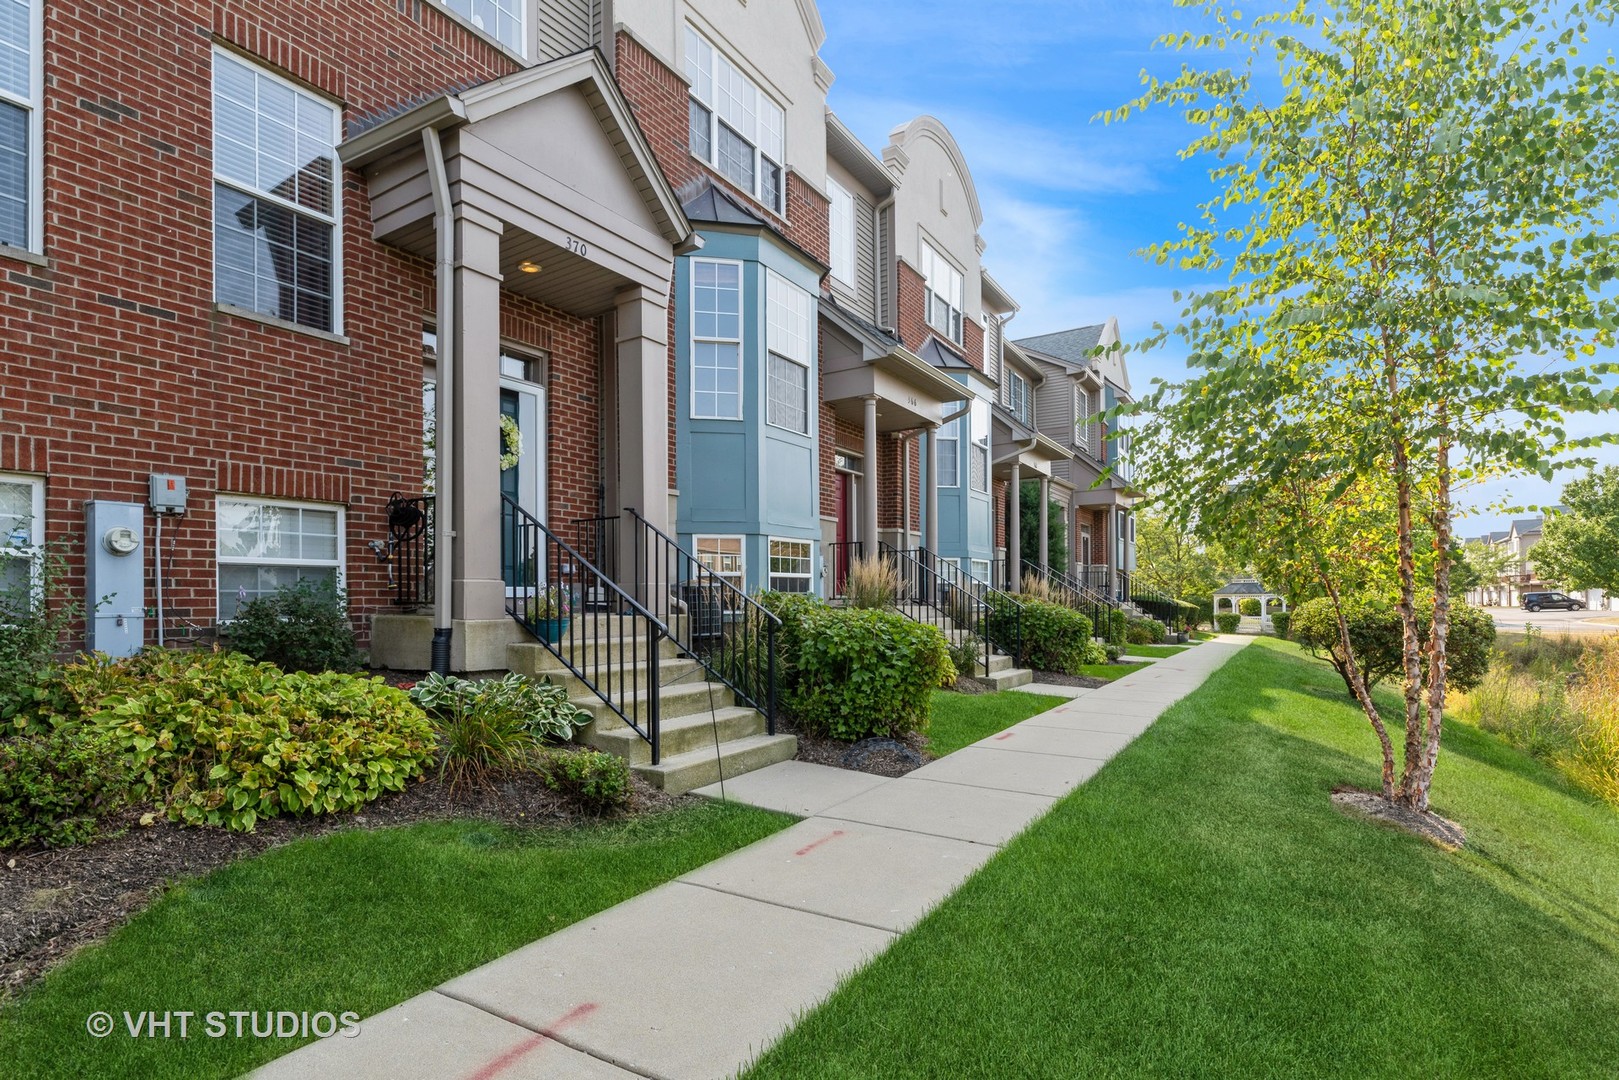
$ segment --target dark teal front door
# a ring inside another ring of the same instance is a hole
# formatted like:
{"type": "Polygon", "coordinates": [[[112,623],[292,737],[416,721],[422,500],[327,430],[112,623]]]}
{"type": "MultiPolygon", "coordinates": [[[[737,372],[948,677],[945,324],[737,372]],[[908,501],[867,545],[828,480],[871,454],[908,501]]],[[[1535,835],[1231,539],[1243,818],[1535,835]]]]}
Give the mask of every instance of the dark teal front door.
{"type": "MultiPolygon", "coordinates": [[[[514,541],[512,514],[507,504],[502,502],[503,528],[503,576],[508,587],[515,587],[521,583],[517,572],[518,560],[514,541]]],[[[520,467],[515,465],[501,471],[500,486],[502,496],[521,506],[520,485],[520,467]]],[[[520,422],[521,395],[516,390],[502,389],[500,393],[500,408],[502,417],[509,417],[515,422],[520,422]]],[[[494,435],[500,446],[500,455],[505,456],[507,449],[503,430],[497,430],[494,435]]]]}

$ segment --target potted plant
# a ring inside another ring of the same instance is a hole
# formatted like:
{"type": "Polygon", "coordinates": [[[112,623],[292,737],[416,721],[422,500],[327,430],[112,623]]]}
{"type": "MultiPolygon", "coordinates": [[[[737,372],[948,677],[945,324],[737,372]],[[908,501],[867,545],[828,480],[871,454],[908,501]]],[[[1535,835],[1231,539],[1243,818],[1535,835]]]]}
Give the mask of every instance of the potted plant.
{"type": "Polygon", "coordinates": [[[566,632],[571,612],[571,604],[567,591],[558,586],[543,586],[528,602],[528,619],[543,640],[551,644],[557,644],[566,632]]]}

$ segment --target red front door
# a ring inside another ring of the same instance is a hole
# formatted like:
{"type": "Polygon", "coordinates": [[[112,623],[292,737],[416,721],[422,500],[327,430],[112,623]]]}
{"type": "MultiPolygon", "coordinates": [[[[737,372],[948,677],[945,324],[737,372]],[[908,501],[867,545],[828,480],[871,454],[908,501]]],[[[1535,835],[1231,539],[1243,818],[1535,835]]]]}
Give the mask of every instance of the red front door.
{"type": "Polygon", "coordinates": [[[854,525],[851,512],[853,504],[852,492],[853,478],[850,473],[838,472],[836,476],[835,489],[836,493],[837,545],[835,549],[833,596],[843,596],[850,568],[850,544],[854,539],[854,525]]]}

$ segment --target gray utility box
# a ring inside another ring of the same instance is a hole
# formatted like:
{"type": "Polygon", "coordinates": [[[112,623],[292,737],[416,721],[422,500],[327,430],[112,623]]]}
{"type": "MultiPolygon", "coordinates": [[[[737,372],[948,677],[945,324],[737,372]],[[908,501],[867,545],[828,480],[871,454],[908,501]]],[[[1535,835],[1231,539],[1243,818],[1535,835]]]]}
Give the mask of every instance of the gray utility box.
{"type": "Polygon", "coordinates": [[[145,580],[144,505],[92,500],[86,503],[86,606],[88,617],[87,648],[117,657],[133,655],[143,647],[145,639],[145,580]]]}

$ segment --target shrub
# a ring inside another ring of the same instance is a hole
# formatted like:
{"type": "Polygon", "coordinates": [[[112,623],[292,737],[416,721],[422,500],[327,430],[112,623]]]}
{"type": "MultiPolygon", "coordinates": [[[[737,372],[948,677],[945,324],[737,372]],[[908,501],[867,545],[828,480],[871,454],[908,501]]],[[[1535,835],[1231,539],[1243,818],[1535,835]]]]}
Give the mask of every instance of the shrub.
{"type": "Polygon", "coordinates": [[[233,653],[152,650],[118,663],[102,658],[69,666],[34,696],[33,730],[89,725],[112,736],[132,770],[135,796],[151,798],[171,820],[250,831],[261,816],[326,813],[354,808],[421,775],[435,753],[431,725],[405,693],[377,680],[338,673],[288,674],[233,653]]]}
{"type": "Polygon", "coordinates": [[[1195,631],[1201,626],[1214,626],[1213,596],[1196,595],[1189,598],[1190,609],[1187,613],[1187,630],[1195,631]]]}
{"type": "Polygon", "coordinates": [[[1164,624],[1150,617],[1129,619],[1127,626],[1127,644],[1147,645],[1160,644],[1165,641],[1167,631],[1164,624]]]}
{"type": "Polygon", "coordinates": [[[1261,615],[1261,606],[1259,598],[1249,597],[1239,599],[1238,606],[1240,616],[1255,617],[1261,615]]]}
{"type": "Polygon", "coordinates": [[[345,595],[330,583],[301,581],[244,604],[227,630],[230,648],[253,659],[274,664],[287,672],[357,672],[361,658],[349,620],[345,595]]]}
{"type": "MultiPolygon", "coordinates": [[[[1087,661],[1087,646],[1091,643],[1093,628],[1089,618],[1064,606],[1026,596],[1020,598],[1023,605],[1021,628],[1024,664],[1035,669],[1073,674],[1087,661]]],[[[990,600],[992,636],[1011,636],[1014,609],[1007,600],[990,600]]]]}
{"type": "Polygon", "coordinates": [[[1214,617],[1220,633],[1233,634],[1240,630],[1241,616],[1237,614],[1221,613],[1214,617]]]}
{"type": "Polygon", "coordinates": [[[588,713],[571,704],[562,688],[534,682],[514,673],[492,680],[468,680],[432,674],[425,677],[411,691],[411,699],[428,715],[439,737],[443,753],[440,763],[441,775],[447,777],[453,790],[468,782],[488,783],[494,776],[530,766],[542,739],[565,740],[591,719],[588,713]]]}
{"type": "Polygon", "coordinates": [[[894,607],[899,594],[900,582],[897,568],[892,561],[880,558],[863,557],[853,560],[849,569],[845,589],[845,596],[849,607],[857,609],[885,610],[894,607]]]}
{"type": "Polygon", "coordinates": [[[1275,633],[1282,638],[1287,638],[1291,619],[1291,613],[1286,611],[1276,611],[1271,613],[1270,619],[1275,633]]]}
{"type": "Polygon", "coordinates": [[[47,733],[0,739],[0,849],[24,845],[58,846],[88,842],[102,832],[103,820],[126,807],[133,782],[116,740],[95,729],[73,724],[47,733]]]}
{"type": "Polygon", "coordinates": [[[14,586],[0,586],[0,728],[32,702],[34,688],[45,681],[54,667],[62,636],[85,609],[61,586],[66,570],[61,552],[49,547],[39,561],[35,580],[24,576],[14,586]]]}
{"type": "Polygon", "coordinates": [[[976,676],[984,659],[984,642],[975,634],[966,634],[960,642],[948,645],[949,658],[959,675],[976,676]]]}
{"type": "Polygon", "coordinates": [[[950,685],[957,676],[943,635],[936,627],[913,622],[895,613],[871,610],[812,609],[805,614],[798,663],[799,683],[790,700],[792,710],[809,731],[849,741],[874,736],[893,736],[926,729],[932,689],[950,685]]]}
{"type": "Polygon", "coordinates": [[[1103,635],[1108,642],[1122,647],[1127,644],[1128,617],[1122,609],[1114,608],[1109,611],[1107,633],[1103,635]]]}
{"type": "Polygon", "coordinates": [[[1104,646],[1100,646],[1104,661],[1109,663],[1118,661],[1124,656],[1125,652],[1124,647],[1109,643],[1104,646]]]}
{"type": "MultiPolygon", "coordinates": [[[[1346,599],[1344,610],[1357,665],[1370,687],[1389,680],[1404,680],[1404,631],[1398,612],[1392,604],[1379,600],[1346,599]]],[[[1479,686],[1488,670],[1496,630],[1489,614],[1460,602],[1452,602],[1447,647],[1449,688],[1464,692],[1479,686]]],[[[1289,625],[1291,636],[1315,656],[1328,658],[1353,696],[1336,614],[1330,598],[1317,598],[1294,609],[1289,625]]],[[[1431,628],[1431,606],[1418,598],[1418,635],[1425,644],[1431,628]]]]}
{"type": "Polygon", "coordinates": [[[777,635],[777,686],[785,693],[796,687],[798,681],[797,664],[804,635],[804,623],[812,612],[827,610],[826,602],[811,594],[776,592],[763,592],[756,598],[762,606],[782,620],[777,635]]]}
{"type": "Polygon", "coordinates": [[[625,809],[629,805],[631,794],[630,773],[627,764],[617,756],[593,750],[552,748],[541,752],[533,764],[546,786],[562,795],[587,812],[600,815],[625,809]]]}

